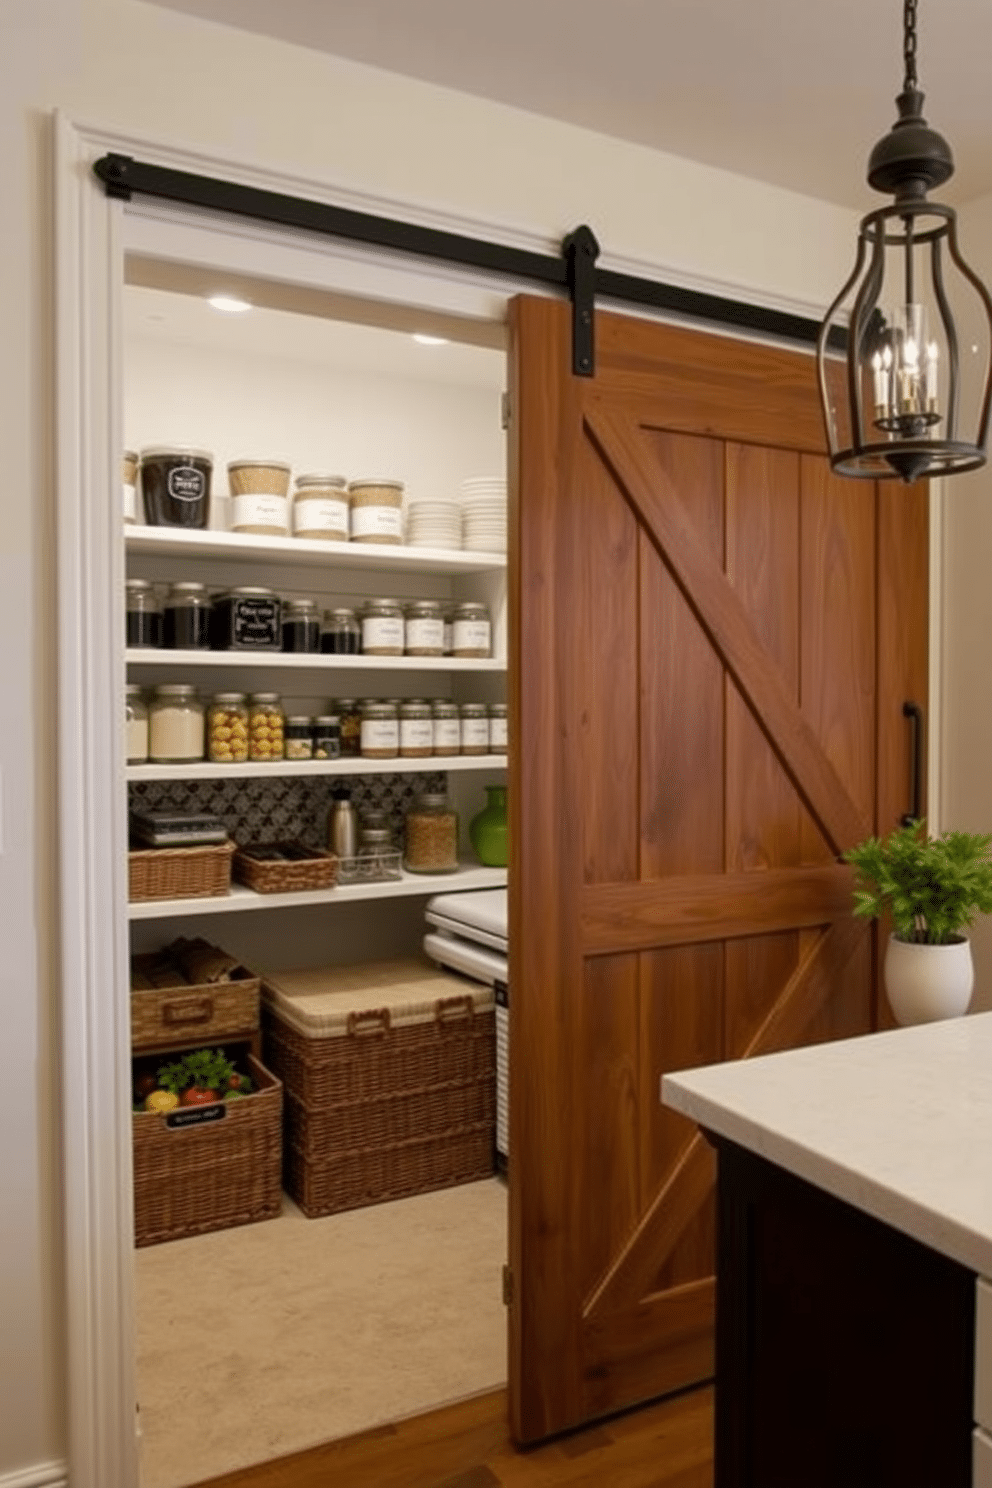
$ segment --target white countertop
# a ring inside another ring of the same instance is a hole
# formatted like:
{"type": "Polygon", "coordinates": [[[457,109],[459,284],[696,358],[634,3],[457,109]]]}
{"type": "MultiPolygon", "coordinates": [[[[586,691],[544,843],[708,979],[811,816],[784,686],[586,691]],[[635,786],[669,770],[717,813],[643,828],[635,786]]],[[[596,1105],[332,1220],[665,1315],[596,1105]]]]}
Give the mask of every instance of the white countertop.
{"type": "Polygon", "coordinates": [[[981,1274],[992,1278],[992,1012],[668,1075],[663,1080],[662,1100],[710,1131],[732,1141],[906,1233],[981,1274]]]}

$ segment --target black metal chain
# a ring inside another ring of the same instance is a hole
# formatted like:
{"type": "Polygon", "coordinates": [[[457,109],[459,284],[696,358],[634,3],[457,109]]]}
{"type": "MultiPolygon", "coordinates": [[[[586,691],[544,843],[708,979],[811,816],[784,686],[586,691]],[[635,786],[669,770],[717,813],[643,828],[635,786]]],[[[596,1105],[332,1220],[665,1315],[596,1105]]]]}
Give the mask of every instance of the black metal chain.
{"type": "Polygon", "coordinates": [[[916,53],[917,49],[916,20],[917,0],[904,0],[904,58],[905,68],[904,91],[908,92],[917,90],[916,53]]]}

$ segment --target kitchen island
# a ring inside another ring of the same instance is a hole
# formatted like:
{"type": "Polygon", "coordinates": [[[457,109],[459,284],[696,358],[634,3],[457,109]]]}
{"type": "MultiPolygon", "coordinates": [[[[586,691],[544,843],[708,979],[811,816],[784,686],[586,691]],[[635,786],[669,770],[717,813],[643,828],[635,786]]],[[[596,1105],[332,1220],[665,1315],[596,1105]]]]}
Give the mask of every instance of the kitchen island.
{"type": "Polygon", "coordinates": [[[992,1488],[992,1141],[992,1013],[665,1076],[661,1099],[699,1123],[718,1151],[717,1488],[992,1488]]]}

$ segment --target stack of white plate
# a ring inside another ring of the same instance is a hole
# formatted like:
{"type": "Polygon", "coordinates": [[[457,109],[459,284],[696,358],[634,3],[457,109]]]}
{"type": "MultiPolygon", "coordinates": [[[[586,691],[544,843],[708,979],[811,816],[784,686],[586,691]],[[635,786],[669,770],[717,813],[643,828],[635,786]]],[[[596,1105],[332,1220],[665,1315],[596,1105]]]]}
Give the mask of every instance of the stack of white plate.
{"type": "Polygon", "coordinates": [[[501,478],[477,477],[464,480],[461,487],[462,507],[462,546],[467,550],[490,552],[506,552],[506,508],[507,504],[506,481],[501,478]]]}
{"type": "Polygon", "coordinates": [[[423,498],[410,501],[406,516],[406,543],[412,546],[457,549],[462,546],[461,527],[462,515],[459,503],[453,500],[423,498]]]}

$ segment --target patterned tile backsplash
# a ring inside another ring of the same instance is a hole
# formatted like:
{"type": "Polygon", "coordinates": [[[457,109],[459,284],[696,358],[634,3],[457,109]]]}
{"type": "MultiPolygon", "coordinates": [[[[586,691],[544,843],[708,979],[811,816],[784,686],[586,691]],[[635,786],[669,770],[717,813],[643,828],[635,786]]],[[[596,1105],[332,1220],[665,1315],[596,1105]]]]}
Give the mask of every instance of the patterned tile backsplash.
{"type": "Polygon", "coordinates": [[[312,777],[275,777],[271,780],[219,779],[140,782],[129,784],[129,809],[142,812],[159,811],[207,812],[222,818],[235,842],[299,839],[314,847],[326,846],[328,818],[335,786],[346,784],[358,813],[373,809],[385,812],[397,843],[401,843],[404,817],[416,793],[447,790],[447,774],[441,770],[422,773],[354,776],[343,779],[327,775],[312,777]]]}

